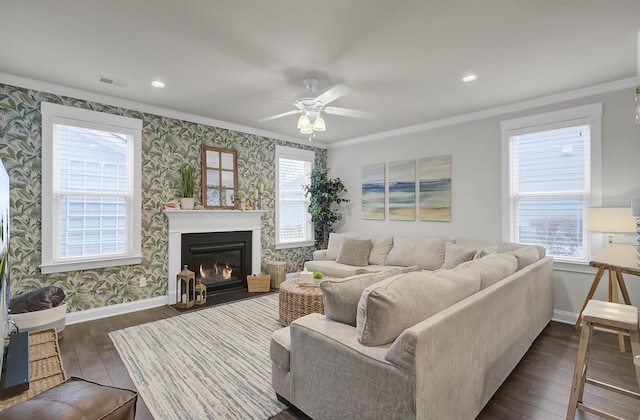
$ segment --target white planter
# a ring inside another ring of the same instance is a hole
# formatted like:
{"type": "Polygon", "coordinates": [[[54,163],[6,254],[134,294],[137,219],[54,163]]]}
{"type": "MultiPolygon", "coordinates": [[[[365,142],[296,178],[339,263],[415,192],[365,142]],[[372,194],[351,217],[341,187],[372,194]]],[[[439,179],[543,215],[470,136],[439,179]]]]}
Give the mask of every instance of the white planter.
{"type": "Polygon", "coordinates": [[[180,198],[180,206],[182,210],[192,210],[194,209],[195,199],[193,198],[180,198]]]}
{"type": "Polygon", "coordinates": [[[9,314],[9,318],[13,319],[20,332],[45,329],[51,328],[55,328],[60,339],[65,327],[66,303],[63,303],[54,308],[18,314],[9,314]]]}

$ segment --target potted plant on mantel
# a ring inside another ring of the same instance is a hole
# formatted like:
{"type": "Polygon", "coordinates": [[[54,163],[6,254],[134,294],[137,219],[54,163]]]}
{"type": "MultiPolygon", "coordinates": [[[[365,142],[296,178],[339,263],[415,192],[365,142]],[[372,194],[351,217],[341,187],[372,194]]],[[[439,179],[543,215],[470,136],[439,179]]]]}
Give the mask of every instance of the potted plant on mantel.
{"type": "Polygon", "coordinates": [[[345,203],[351,200],[343,198],[340,195],[348,192],[340,178],[330,179],[328,176],[329,169],[323,169],[315,167],[312,171],[309,185],[304,185],[305,197],[310,195],[310,203],[307,211],[312,215],[312,222],[314,225],[314,230],[316,246],[321,247],[326,249],[328,241],[329,235],[333,230],[333,226],[335,222],[342,220],[342,213],[331,207],[335,204],[345,203]]]}
{"type": "Polygon", "coordinates": [[[180,184],[179,188],[181,197],[180,202],[181,209],[186,210],[192,210],[194,207],[194,168],[190,165],[183,165],[180,171],[180,184]]]}

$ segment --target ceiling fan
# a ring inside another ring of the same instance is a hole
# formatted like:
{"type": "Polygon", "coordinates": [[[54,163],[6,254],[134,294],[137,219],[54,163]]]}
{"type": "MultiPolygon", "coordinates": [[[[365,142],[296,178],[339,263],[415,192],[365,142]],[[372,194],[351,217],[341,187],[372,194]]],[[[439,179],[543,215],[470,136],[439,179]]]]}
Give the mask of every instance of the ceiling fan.
{"type": "Polygon", "coordinates": [[[376,114],[368,112],[345,108],[326,106],[330,103],[349,93],[352,90],[348,86],[341,84],[336,85],[315,97],[316,88],[318,83],[318,78],[308,77],[303,80],[303,83],[309,92],[292,103],[297,109],[261,119],[259,122],[263,122],[291,115],[302,114],[298,120],[297,128],[300,130],[301,134],[314,134],[326,130],[326,125],[322,115],[323,112],[327,114],[366,119],[374,119],[376,114]]]}

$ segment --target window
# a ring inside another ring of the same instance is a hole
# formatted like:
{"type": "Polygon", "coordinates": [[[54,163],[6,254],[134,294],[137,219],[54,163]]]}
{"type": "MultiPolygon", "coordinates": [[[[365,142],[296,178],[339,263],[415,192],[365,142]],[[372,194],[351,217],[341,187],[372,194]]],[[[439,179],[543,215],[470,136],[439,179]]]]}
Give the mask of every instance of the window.
{"type": "Polygon", "coordinates": [[[314,244],[313,231],[309,212],[308,214],[309,199],[305,197],[303,186],[310,183],[310,176],[314,163],[314,152],[280,146],[276,146],[276,171],[277,175],[276,194],[276,248],[283,248],[305,246],[310,246],[314,244]]]}
{"type": "Polygon", "coordinates": [[[600,172],[600,119],[602,111],[601,103],[502,122],[504,167],[503,174],[503,214],[505,239],[510,241],[543,245],[549,254],[562,262],[583,262],[589,260],[590,245],[585,216],[588,207],[600,204],[599,186],[600,172]]]}
{"type": "Polygon", "coordinates": [[[142,120],[130,118],[43,102],[42,107],[42,231],[42,273],[51,273],[140,263],[141,199],[140,168],[142,120]]]}

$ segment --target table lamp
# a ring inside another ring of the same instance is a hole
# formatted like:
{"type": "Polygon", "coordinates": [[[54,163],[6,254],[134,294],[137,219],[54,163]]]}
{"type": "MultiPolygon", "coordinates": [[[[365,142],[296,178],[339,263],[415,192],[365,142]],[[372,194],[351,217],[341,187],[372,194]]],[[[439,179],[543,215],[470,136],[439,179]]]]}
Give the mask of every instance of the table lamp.
{"type": "MultiPolygon", "coordinates": [[[[633,233],[636,229],[636,221],[632,214],[630,207],[593,207],[588,209],[588,230],[591,232],[596,232],[608,234],[609,243],[612,243],[614,234],[633,233]]],[[[638,202],[638,211],[640,211],[640,199],[638,202]]]]}
{"type": "Polygon", "coordinates": [[[640,199],[635,199],[631,201],[632,216],[636,217],[636,222],[635,220],[636,227],[637,257],[636,261],[639,266],[640,264],[640,199]]]}

